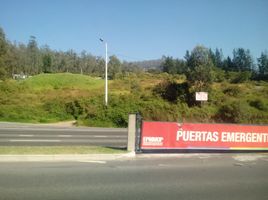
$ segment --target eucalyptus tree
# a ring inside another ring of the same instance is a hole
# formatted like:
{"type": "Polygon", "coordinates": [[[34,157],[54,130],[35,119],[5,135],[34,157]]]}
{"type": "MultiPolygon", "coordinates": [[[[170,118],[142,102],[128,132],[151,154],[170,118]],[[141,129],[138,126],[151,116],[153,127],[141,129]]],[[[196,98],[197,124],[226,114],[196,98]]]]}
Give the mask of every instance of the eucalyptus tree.
{"type": "Polygon", "coordinates": [[[5,58],[7,50],[7,40],[6,42],[5,34],[2,28],[0,26],[0,79],[4,79],[6,77],[7,73],[5,65],[5,58]]]}
{"type": "Polygon", "coordinates": [[[196,46],[191,52],[188,59],[187,60],[187,69],[186,74],[187,80],[192,87],[196,90],[201,90],[208,87],[213,81],[214,79],[214,72],[213,70],[214,66],[209,53],[209,50],[203,46],[196,46]]]}
{"type": "Polygon", "coordinates": [[[259,75],[261,79],[268,80],[268,53],[266,52],[262,52],[260,57],[257,59],[258,63],[258,67],[259,75]]]}

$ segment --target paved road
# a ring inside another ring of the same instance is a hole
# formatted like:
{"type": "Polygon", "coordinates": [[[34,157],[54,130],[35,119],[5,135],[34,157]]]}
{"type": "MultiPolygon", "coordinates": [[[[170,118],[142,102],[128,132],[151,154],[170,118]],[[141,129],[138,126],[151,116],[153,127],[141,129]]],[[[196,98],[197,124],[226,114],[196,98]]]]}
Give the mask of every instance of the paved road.
{"type": "Polygon", "coordinates": [[[127,143],[127,129],[121,129],[99,128],[85,128],[63,127],[54,127],[44,126],[30,125],[26,126],[26,125],[21,126],[15,125],[6,125],[0,124],[0,146],[19,146],[36,146],[69,145],[93,145],[97,146],[118,147],[126,147],[127,143]]]}
{"type": "Polygon", "coordinates": [[[179,200],[177,199],[189,200],[268,200],[268,154],[215,154],[211,155],[207,154],[196,154],[194,155],[165,155],[161,157],[157,155],[140,155],[136,158],[118,160],[78,162],[32,163],[0,163],[0,200],[8,199],[17,200],[55,200],[86,200],[90,199],[97,200],[140,200],[144,199],[161,200],[165,199],[172,200],[179,200]]]}

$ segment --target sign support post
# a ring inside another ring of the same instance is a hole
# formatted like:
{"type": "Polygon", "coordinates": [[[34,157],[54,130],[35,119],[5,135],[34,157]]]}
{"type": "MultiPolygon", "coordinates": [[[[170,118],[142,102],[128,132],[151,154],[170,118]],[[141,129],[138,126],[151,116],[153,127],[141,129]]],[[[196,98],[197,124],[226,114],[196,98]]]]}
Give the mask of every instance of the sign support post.
{"type": "Polygon", "coordinates": [[[139,153],[141,150],[140,146],[141,134],[141,130],[142,118],[140,114],[138,113],[134,114],[129,114],[128,129],[128,137],[127,150],[131,152],[134,152],[139,153]]]}
{"type": "Polygon", "coordinates": [[[137,112],[136,117],[136,132],[135,136],[136,134],[135,151],[137,153],[141,153],[141,138],[142,122],[142,117],[139,112],[138,114],[137,112]]]}
{"type": "Polygon", "coordinates": [[[136,114],[129,114],[128,127],[128,138],[127,147],[127,151],[134,152],[136,147],[135,148],[136,132],[136,114]]]}

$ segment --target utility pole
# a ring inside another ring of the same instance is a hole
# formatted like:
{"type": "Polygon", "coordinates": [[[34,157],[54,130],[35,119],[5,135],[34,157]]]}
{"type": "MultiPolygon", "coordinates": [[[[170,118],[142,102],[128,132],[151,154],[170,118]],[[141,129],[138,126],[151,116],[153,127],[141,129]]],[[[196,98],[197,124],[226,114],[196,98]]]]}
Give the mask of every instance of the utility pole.
{"type": "Polygon", "coordinates": [[[104,43],[105,43],[105,105],[108,106],[108,47],[107,42],[104,42],[104,40],[100,38],[100,41],[104,43]]]}

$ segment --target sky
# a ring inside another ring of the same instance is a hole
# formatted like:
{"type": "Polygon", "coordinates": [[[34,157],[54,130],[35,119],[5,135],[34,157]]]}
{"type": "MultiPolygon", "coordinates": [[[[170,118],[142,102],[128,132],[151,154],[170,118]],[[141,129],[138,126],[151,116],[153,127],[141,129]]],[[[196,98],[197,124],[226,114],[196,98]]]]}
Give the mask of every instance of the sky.
{"type": "Polygon", "coordinates": [[[108,44],[108,55],[115,55],[122,60],[130,61],[158,59],[164,55],[176,58],[183,58],[187,49],[191,51],[196,45],[203,45],[211,49],[221,48],[225,56],[232,56],[233,49],[242,47],[250,50],[254,58],[259,57],[262,52],[268,50],[268,0],[0,0],[0,26],[4,29],[7,39],[12,42],[16,41],[27,44],[31,35],[35,36],[39,46],[48,45],[51,49],[65,51],[72,49],[78,53],[84,50],[96,56],[104,56],[105,52],[104,44],[100,42],[99,38],[103,38],[108,44]]]}

